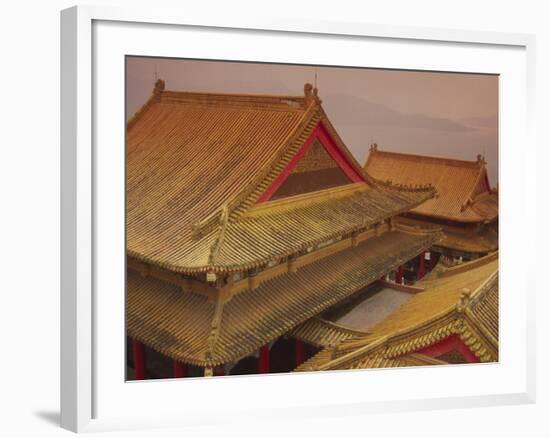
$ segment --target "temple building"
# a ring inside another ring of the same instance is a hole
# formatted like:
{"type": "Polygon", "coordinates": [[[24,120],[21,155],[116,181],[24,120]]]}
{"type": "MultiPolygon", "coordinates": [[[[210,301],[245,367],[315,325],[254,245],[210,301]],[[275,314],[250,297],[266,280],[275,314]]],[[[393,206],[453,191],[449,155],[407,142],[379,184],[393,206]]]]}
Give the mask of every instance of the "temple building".
{"type": "Polygon", "coordinates": [[[398,216],[416,208],[436,195],[431,185],[401,186],[370,177],[353,157],[324,112],[317,90],[307,83],[302,96],[242,95],[166,91],[163,80],[158,80],[148,101],[127,123],[127,326],[129,379],[135,379],[291,371],[320,350],[320,344],[304,343],[294,331],[301,325],[384,282],[403,284],[403,265],[415,259],[424,264],[424,254],[444,237],[438,228],[424,229],[394,220],[398,216]]]}
{"type": "MultiPolygon", "coordinates": [[[[296,329],[295,334],[304,341],[318,344],[324,349],[298,367],[296,371],[308,371],[371,368],[379,368],[458,363],[498,362],[498,252],[481,258],[449,268],[441,266],[408,290],[402,289],[409,297],[394,311],[369,327],[358,327],[348,320],[335,323],[318,318],[311,319],[296,329]]],[[[362,312],[368,321],[368,312],[376,314],[376,309],[371,308],[362,312]]],[[[385,301],[392,301],[387,295],[385,301]]]]}
{"type": "Polygon", "coordinates": [[[436,196],[403,215],[401,220],[408,224],[423,226],[435,225],[442,228],[446,238],[432,248],[432,256],[436,258],[442,253],[449,261],[458,260],[471,260],[497,250],[498,246],[498,191],[490,187],[485,161],[480,154],[475,161],[469,161],[382,151],[375,143],[371,148],[364,167],[368,175],[378,180],[389,181],[398,185],[404,184],[411,186],[430,184],[437,190],[436,196]]]}

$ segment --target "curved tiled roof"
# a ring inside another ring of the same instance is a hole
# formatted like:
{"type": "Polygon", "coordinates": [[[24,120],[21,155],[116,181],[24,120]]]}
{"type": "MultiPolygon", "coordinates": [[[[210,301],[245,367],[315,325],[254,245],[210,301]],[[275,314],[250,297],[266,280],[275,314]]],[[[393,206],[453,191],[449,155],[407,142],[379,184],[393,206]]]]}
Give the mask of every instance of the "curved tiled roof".
{"type": "Polygon", "coordinates": [[[179,265],[207,264],[208,253],[194,251],[196,247],[213,242],[214,236],[208,236],[205,241],[191,241],[192,225],[215,212],[250,185],[262,170],[272,162],[298,129],[314,115],[311,107],[305,107],[298,98],[284,104],[284,99],[232,97],[191,93],[164,92],[129,124],[127,134],[127,236],[129,254],[148,258],[151,262],[169,260],[179,265]]]}
{"type": "MultiPolygon", "coordinates": [[[[330,233],[315,227],[308,233],[296,223],[306,224],[319,217],[312,208],[298,208],[281,216],[275,213],[250,218],[245,215],[290,161],[319,123],[334,139],[346,160],[365,179],[362,199],[351,198],[338,204],[341,211],[353,210],[358,216],[347,224],[340,222],[339,232],[351,232],[360,224],[397,214],[434,195],[431,189],[408,190],[375,185],[364,173],[347,149],[326,117],[316,93],[307,88],[304,96],[235,95],[165,91],[163,81],[157,81],[153,94],[149,100],[127,124],[127,252],[130,257],[178,272],[190,273],[203,272],[211,269],[220,271],[248,269],[263,263],[269,258],[283,257],[317,241],[331,238],[330,233]]],[[[336,207],[327,206],[327,214],[336,207]]]]}
{"type": "Polygon", "coordinates": [[[420,184],[431,184],[437,191],[437,195],[411,211],[421,215],[463,222],[474,222],[493,221],[498,215],[498,194],[490,192],[487,186],[485,162],[479,157],[477,161],[467,161],[435,157],[380,151],[377,146],[373,144],[364,167],[368,175],[378,180],[413,186],[420,184]]]}
{"type": "Polygon", "coordinates": [[[372,328],[369,334],[346,339],[335,346],[323,350],[296,369],[300,371],[361,368],[363,363],[370,363],[369,358],[382,356],[388,359],[396,359],[413,353],[453,335],[457,335],[481,361],[494,361],[498,359],[498,256],[494,254],[464,265],[449,269],[438,276],[430,276],[416,284],[425,290],[418,293],[387,318],[372,328]],[[465,299],[465,288],[471,294],[465,299]]]}
{"type": "Polygon", "coordinates": [[[151,276],[143,276],[131,269],[128,272],[127,297],[127,334],[165,355],[182,362],[209,367],[238,360],[254,351],[378,279],[386,273],[430,247],[441,235],[436,233],[426,234],[409,234],[399,231],[390,231],[301,267],[294,273],[288,272],[261,283],[256,289],[243,291],[224,303],[220,300],[212,304],[206,297],[151,276]]]}
{"type": "Polygon", "coordinates": [[[453,224],[437,225],[424,218],[400,217],[398,220],[399,223],[412,225],[427,229],[437,227],[443,230],[445,238],[437,244],[437,248],[442,248],[472,254],[486,254],[497,250],[499,244],[497,227],[492,225],[479,227],[480,228],[472,229],[463,227],[458,224],[453,224]]]}
{"type": "Polygon", "coordinates": [[[475,212],[482,217],[492,220],[498,217],[498,193],[494,192],[483,192],[473,198],[470,207],[475,212]]]}
{"type": "Polygon", "coordinates": [[[281,201],[275,201],[258,205],[233,222],[228,223],[223,230],[223,235],[218,241],[218,245],[210,260],[210,264],[214,270],[233,270],[254,268],[258,263],[268,263],[276,253],[281,258],[346,234],[367,229],[401,212],[407,211],[411,206],[417,205],[427,197],[425,192],[400,192],[384,189],[375,189],[362,182],[335,190],[331,189],[310,195],[298,196],[281,201]]]}
{"type": "Polygon", "coordinates": [[[333,346],[346,339],[349,339],[356,336],[364,335],[365,333],[350,329],[329,321],[323,319],[319,317],[315,317],[306,321],[298,326],[291,332],[289,334],[294,337],[317,347],[324,347],[322,348],[333,346]]]}

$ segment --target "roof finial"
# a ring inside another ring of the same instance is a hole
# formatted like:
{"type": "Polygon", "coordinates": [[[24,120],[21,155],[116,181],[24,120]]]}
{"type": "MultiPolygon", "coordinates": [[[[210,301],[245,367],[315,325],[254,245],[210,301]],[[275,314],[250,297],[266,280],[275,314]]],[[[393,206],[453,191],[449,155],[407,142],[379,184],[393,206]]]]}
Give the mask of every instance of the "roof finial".
{"type": "Polygon", "coordinates": [[[370,151],[373,152],[378,150],[378,146],[377,143],[372,143],[370,147],[370,151]]]}
{"type": "Polygon", "coordinates": [[[156,96],[160,96],[160,95],[165,88],[165,81],[161,79],[157,79],[155,82],[153,93],[156,96]]]}
{"type": "Polygon", "coordinates": [[[477,163],[480,164],[485,164],[485,159],[484,154],[478,154],[477,157],[477,163]]]}

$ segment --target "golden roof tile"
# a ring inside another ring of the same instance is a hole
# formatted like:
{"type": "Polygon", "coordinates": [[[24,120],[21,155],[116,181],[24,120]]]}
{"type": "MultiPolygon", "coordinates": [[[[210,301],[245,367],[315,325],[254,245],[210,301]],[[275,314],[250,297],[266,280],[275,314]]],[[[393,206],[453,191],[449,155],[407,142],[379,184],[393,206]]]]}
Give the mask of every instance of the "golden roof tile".
{"type": "Polygon", "coordinates": [[[494,254],[455,268],[451,268],[438,277],[430,277],[417,283],[425,290],[418,293],[387,318],[372,328],[369,334],[347,338],[333,346],[326,348],[296,369],[300,371],[361,368],[363,364],[372,364],[371,358],[381,356],[387,359],[397,359],[415,352],[453,335],[457,335],[481,361],[494,361],[498,359],[498,256],[494,254]]]}
{"type": "Polygon", "coordinates": [[[228,270],[251,269],[275,259],[276,260],[294,254],[344,235],[368,229],[400,212],[407,211],[411,205],[417,205],[427,198],[426,192],[401,192],[385,189],[376,189],[364,183],[359,183],[336,189],[329,189],[309,195],[300,195],[279,201],[271,201],[253,208],[239,218],[226,224],[223,230],[223,238],[218,241],[215,256],[209,260],[211,269],[221,271],[228,270]]]}
{"type": "Polygon", "coordinates": [[[374,144],[364,165],[367,174],[378,180],[385,181],[389,180],[397,184],[417,185],[430,183],[437,191],[436,196],[411,211],[420,215],[462,222],[481,222],[494,220],[498,215],[498,193],[492,193],[487,186],[487,173],[484,160],[480,157],[475,161],[468,161],[383,151],[379,150],[374,144]]]}
{"type": "Polygon", "coordinates": [[[194,223],[221,209],[223,205],[249,186],[259,172],[270,164],[305,119],[314,111],[301,105],[284,104],[282,99],[264,98],[252,99],[192,93],[178,93],[163,91],[158,100],[148,106],[127,129],[127,218],[128,250],[130,255],[142,256],[152,262],[169,261],[179,266],[207,265],[209,252],[203,249],[213,243],[216,236],[212,232],[199,241],[193,241],[191,228],[194,223]]]}
{"type": "Polygon", "coordinates": [[[141,341],[150,347],[176,360],[202,366],[214,366],[237,360],[252,353],[257,349],[376,280],[386,273],[429,247],[442,236],[435,234],[409,234],[398,231],[391,231],[301,267],[294,273],[286,273],[261,283],[256,289],[244,291],[234,296],[221,307],[209,302],[206,296],[189,292],[167,282],[129,270],[127,292],[127,330],[129,335],[141,341]]]}
{"type": "Polygon", "coordinates": [[[321,347],[326,348],[337,344],[346,339],[358,336],[365,335],[365,333],[347,328],[330,321],[325,320],[319,317],[315,317],[309,319],[292,330],[289,334],[294,337],[317,347],[321,347]]]}
{"type": "MultiPolygon", "coordinates": [[[[498,250],[498,233],[493,224],[474,228],[466,228],[461,226],[448,224],[438,225],[435,226],[443,231],[445,238],[437,244],[437,248],[443,248],[467,253],[478,254],[485,254],[498,250]]],[[[428,229],[435,228],[433,223],[426,219],[407,217],[399,217],[398,223],[406,224],[428,229]]]]}
{"type": "Polygon", "coordinates": [[[434,191],[426,188],[410,189],[375,184],[366,174],[363,193],[325,204],[327,214],[334,218],[340,208],[342,214],[336,228],[330,229],[320,212],[321,204],[311,202],[257,215],[246,215],[253,208],[258,198],[282,171],[320,122],[333,137],[348,161],[359,173],[363,172],[338,136],[324,112],[316,95],[308,89],[305,96],[232,95],[167,91],[162,81],[156,86],[151,98],[130,121],[127,128],[127,252],[131,258],[177,272],[188,273],[204,272],[211,269],[220,271],[249,269],[269,260],[283,257],[325,239],[330,240],[336,229],[341,233],[353,232],[358,227],[396,214],[416,205],[434,195],[434,191]],[[299,223],[312,225],[309,236],[299,223]],[[355,211],[357,218],[345,213],[348,209],[355,211]]]}

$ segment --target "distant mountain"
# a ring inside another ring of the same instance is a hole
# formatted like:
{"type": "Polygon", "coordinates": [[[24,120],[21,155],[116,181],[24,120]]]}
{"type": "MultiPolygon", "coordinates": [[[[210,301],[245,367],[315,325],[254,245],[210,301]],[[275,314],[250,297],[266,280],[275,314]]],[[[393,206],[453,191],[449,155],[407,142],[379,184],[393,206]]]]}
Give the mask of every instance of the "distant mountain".
{"type": "Polygon", "coordinates": [[[451,119],[434,117],[418,113],[405,113],[394,110],[384,105],[369,101],[356,96],[346,95],[330,95],[323,98],[323,106],[333,121],[339,124],[358,124],[368,126],[402,127],[413,128],[420,128],[448,132],[471,132],[476,130],[476,128],[451,119]]]}
{"type": "Polygon", "coordinates": [[[494,115],[479,117],[474,117],[464,118],[460,119],[460,122],[468,126],[480,128],[498,128],[498,114],[492,114],[494,115]]]}

